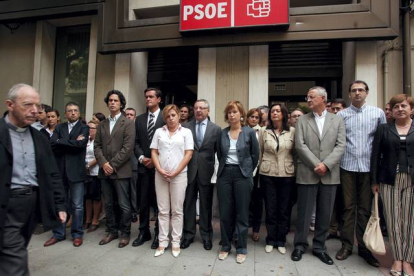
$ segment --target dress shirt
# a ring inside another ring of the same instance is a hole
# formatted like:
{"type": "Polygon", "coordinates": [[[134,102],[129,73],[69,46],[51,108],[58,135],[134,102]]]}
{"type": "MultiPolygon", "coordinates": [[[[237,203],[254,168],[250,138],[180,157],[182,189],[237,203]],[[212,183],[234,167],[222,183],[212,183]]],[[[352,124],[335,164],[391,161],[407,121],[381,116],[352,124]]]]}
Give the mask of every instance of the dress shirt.
{"type": "Polygon", "coordinates": [[[158,117],[160,113],[160,109],[158,109],[158,110],[153,113],[152,113],[148,111],[147,128],[151,117],[150,114],[153,114],[154,116],[153,121],[155,126],[155,122],[156,122],[158,117]]]}
{"type": "Polygon", "coordinates": [[[110,134],[111,134],[114,127],[117,121],[121,115],[121,112],[119,113],[112,118],[113,117],[109,116],[108,117],[110,128],[110,134]]]}
{"type": "Polygon", "coordinates": [[[9,119],[6,115],[5,121],[9,129],[10,137],[12,146],[13,158],[13,166],[11,184],[11,189],[21,188],[23,186],[38,186],[37,171],[35,155],[34,143],[30,132],[29,127],[24,128],[20,128],[13,125],[9,119]]]}
{"type": "Polygon", "coordinates": [[[50,128],[45,128],[46,132],[47,131],[49,135],[49,137],[52,137],[53,133],[54,132],[49,129],[50,128]]]}
{"type": "Polygon", "coordinates": [[[37,121],[35,122],[31,125],[31,126],[35,128],[35,129],[39,131],[43,128],[45,127],[40,123],[42,122],[37,121]]]}
{"type": "MultiPolygon", "coordinates": [[[[200,130],[202,134],[203,139],[205,137],[205,133],[208,120],[208,118],[206,118],[206,119],[200,122],[198,121],[196,121],[196,136],[198,132],[198,128],[200,127],[201,128],[200,130]]],[[[199,137],[196,137],[198,142],[199,137]]]]}
{"type": "Polygon", "coordinates": [[[69,135],[75,125],[80,121],[78,120],[72,123],[68,122],[68,127],[69,135]]]}
{"type": "MultiPolygon", "coordinates": [[[[94,140],[88,140],[88,144],[87,144],[85,160],[86,164],[88,164],[95,159],[94,148],[94,140]]],[[[99,167],[97,163],[95,166],[89,167],[89,175],[92,176],[97,176],[99,171],[99,167]]]]}
{"type": "Polygon", "coordinates": [[[315,121],[317,125],[320,136],[321,138],[322,136],[323,128],[325,121],[325,119],[327,112],[328,111],[324,110],[321,115],[320,117],[317,113],[313,112],[315,119],[315,121]]]}
{"type": "MultiPolygon", "coordinates": [[[[170,172],[175,171],[182,160],[185,154],[185,150],[194,150],[194,142],[191,130],[180,125],[179,126],[175,133],[170,136],[169,131],[165,124],[163,127],[156,130],[150,147],[152,149],[157,149],[159,154],[159,160],[161,168],[170,172]]],[[[187,172],[187,167],[186,165],[182,172],[187,172]]]]}
{"type": "Polygon", "coordinates": [[[370,172],[370,161],[372,150],[372,145],[375,133],[378,125],[386,123],[386,118],[384,112],[379,108],[365,104],[360,109],[352,105],[350,107],[339,112],[336,114],[343,118],[346,130],[346,148],[345,153],[342,157],[340,167],[348,171],[359,172],[370,172]]]}

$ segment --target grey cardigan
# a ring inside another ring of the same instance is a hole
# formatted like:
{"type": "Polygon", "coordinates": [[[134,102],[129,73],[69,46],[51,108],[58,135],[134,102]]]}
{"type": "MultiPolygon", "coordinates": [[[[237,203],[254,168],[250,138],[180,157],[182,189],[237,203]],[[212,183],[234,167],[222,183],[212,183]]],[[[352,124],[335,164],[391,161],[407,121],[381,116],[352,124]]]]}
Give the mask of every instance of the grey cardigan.
{"type": "MultiPolygon", "coordinates": [[[[253,177],[253,170],[257,167],[258,163],[259,155],[259,144],[256,135],[256,131],[249,127],[246,126],[242,127],[242,131],[239,135],[237,143],[237,155],[239,162],[239,166],[244,177],[253,177]]],[[[219,162],[219,166],[217,176],[218,178],[220,176],[223,170],[230,147],[230,142],[228,134],[230,130],[230,126],[221,131],[220,139],[217,140],[217,155],[219,162]]]]}

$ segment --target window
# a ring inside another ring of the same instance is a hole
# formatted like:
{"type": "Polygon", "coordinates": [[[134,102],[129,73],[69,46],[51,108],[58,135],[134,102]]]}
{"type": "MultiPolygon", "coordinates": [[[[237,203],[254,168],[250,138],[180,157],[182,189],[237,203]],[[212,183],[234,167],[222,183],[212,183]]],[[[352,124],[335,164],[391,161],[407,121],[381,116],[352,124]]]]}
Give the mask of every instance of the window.
{"type": "Polygon", "coordinates": [[[58,28],[56,36],[56,47],[55,70],[54,84],[53,107],[57,109],[63,113],[65,104],[69,102],[75,102],[79,104],[81,116],[85,117],[88,70],[89,51],[90,35],[90,28],[89,24],[84,26],[66,27],[58,28]]]}

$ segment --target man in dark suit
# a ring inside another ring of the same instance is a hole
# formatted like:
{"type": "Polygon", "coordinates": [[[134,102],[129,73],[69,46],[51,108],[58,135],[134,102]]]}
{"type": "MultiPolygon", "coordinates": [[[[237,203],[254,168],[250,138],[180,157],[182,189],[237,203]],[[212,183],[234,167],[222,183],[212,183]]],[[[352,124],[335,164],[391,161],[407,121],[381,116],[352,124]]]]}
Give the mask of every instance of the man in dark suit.
{"type": "Polygon", "coordinates": [[[48,141],[45,136],[30,126],[36,119],[39,110],[40,100],[38,92],[31,86],[24,84],[17,84],[11,88],[7,96],[6,104],[8,112],[0,121],[0,167],[3,171],[0,175],[0,275],[29,275],[27,246],[38,221],[42,221],[43,226],[47,229],[55,228],[66,220],[65,196],[62,181],[48,141]]]}
{"type": "Polygon", "coordinates": [[[117,247],[122,248],[129,244],[130,239],[131,225],[130,180],[132,173],[130,159],[133,152],[135,136],[134,122],[126,118],[122,113],[126,105],[126,100],[122,93],[116,89],[108,92],[104,100],[107,105],[111,115],[99,125],[94,144],[94,150],[96,158],[100,168],[98,176],[101,180],[103,193],[105,200],[107,226],[109,231],[108,235],[100,241],[99,245],[104,245],[118,238],[118,231],[122,235],[117,247]],[[118,226],[115,219],[114,202],[116,198],[120,208],[120,216],[118,226]]]}
{"type": "Polygon", "coordinates": [[[184,207],[184,215],[183,240],[180,246],[182,249],[188,248],[193,241],[196,233],[196,207],[197,195],[199,192],[200,198],[199,229],[201,237],[203,241],[203,246],[205,250],[212,250],[212,242],[213,230],[211,222],[212,218],[212,209],[214,185],[212,185],[211,180],[214,170],[216,147],[216,142],[221,132],[221,128],[208,120],[209,108],[209,104],[207,100],[200,99],[195,102],[194,107],[194,113],[195,119],[184,125],[192,131],[194,142],[194,150],[192,158],[188,165],[188,187],[187,185],[184,207]]]}
{"type": "MultiPolygon", "coordinates": [[[[132,246],[139,246],[151,239],[151,236],[149,228],[150,218],[150,206],[157,206],[155,191],[155,171],[154,166],[151,160],[151,155],[150,146],[155,130],[163,126],[164,122],[159,105],[160,105],[162,95],[161,91],[155,88],[148,88],[143,92],[145,93],[146,105],[148,109],[147,113],[142,114],[136,118],[135,123],[136,134],[135,143],[135,155],[138,160],[138,172],[139,176],[138,179],[140,190],[140,222],[138,238],[133,242],[132,246]]],[[[158,247],[158,218],[155,224],[155,236],[151,248],[156,250],[158,247]]]]}
{"type": "Polygon", "coordinates": [[[315,233],[313,241],[313,254],[323,262],[329,265],[333,265],[333,261],[327,253],[325,243],[334,204],[336,188],[340,183],[339,161],[344,153],[346,145],[345,126],[342,118],[326,111],[327,91],[322,87],[317,86],[309,89],[307,96],[307,102],[309,107],[312,111],[298,119],[296,126],[295,141],[295,148],[299,157],[297,164],[296,180],[298,185],[298,201],[297,209],[298,215],[296,231],[294,241],[295,249],[291,255],[292,261],[300,261],[309,244],[307,240],[312,210],[316,203],[316,212],[315,233]]]}
{"type": "MultiPolygon", "coordinates": [[[[67,123],[60,124],[56,127],[55,131],[57,135],[57,140],[51,143],[62,178],[66,192],[68,208],[72,213],[72,218],[71,233],[73,240],[73,245],[77,247],[81,246],[83,242],[83,222],[84,208],[83,204],[84,188],[84,182],[86,178],[85,160],[86,150],[89,134],[89,127],[80,120],[80,113],[79,104],[72,102],[68,102],[65,107],[65,115],[68,121],[67,123]]],[[[58,242],[66,239],[66,222],[53,230],[53,235],[44,245],[45,247],[53,245],[58,242]]]]}

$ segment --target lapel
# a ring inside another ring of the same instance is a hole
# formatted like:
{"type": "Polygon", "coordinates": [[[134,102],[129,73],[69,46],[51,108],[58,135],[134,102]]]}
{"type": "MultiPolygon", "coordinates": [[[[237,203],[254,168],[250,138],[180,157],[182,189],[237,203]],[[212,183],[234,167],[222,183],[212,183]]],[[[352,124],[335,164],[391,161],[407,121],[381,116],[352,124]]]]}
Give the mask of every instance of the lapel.
{"type": "Polygon", "coordinates": [[[313,114],[313,112],[309,112],[308,119],[308,123],[313,131],[314,131],[318,138],[321,139],[320,136],[318,128],[316,124],[315,118],[313,114]]]}
{"type": "MultiPolygon", "coordinates": [[[[125,118],[126,119],[121,113],[121,115],[116,122],[113,128],[111,133],[110,134],[110,140],[111,140],[113,136],[114,138],[114,135],[118,130],[122,128],[125,122],[125,118]]],[[[110,128],[107,129],[110,130],[110,128]]]]}
{"type": "MultiPolygon", "coordinates": [[[[390,131],[394,134],[399,138],[399,135],[395,125],[395,121],[392,121],[390,124],[390,128],[389,126],[390,131]]],[[[412,125],[407,135],[407,137],[409,133],[412,132],[413,127],[412,125]]]]}
{"type": "Polygon", "coordinates": [[[408,130],[407,136],[414,132],[414,121],[413,119],[412,124],[409,131],[408,130]]]}
{"type": "Polygon", "coordinates": [[[330,113],[328,111],[325,117],[325,120],[323,128],[321,140],[323,140],[325,136],[332,124],[332,120],[334,119],[333,115],[330,113]]]}
{"type": "Polygon", "coordinates": [[[68,124],[67,122],[63,124],[62,123],[61,130],[61,136],[63,136],[58,138],[69,138],[70,134],[69,136],[68,124]]]}
{"type": "Polygon", "coordinates": [[[237,144],[236,142],[236,147],[238,150],[241,146],[242,145],[246,144],[245,143],[245,138],[244,131],[245,127],[242,127],[241,131],[238,137],[237,144]]]}
{"type": "Polygon", "coordinates": [[[5,135],[0,135],[0,143],[4,145],[8,152],[12,155],[12,150],[11,139],[3,116],[0,121],[0,133],[4,134],[5,135]]]}
{"type": "MultiPolygon", "coordinates": [[[[35,154],[35,159],[37,170],[37,174],[39,177],[39,167],[41,163],[42,153],[39,151],[41,147],[38,146],[39,142],[35,135],[34,136],[33,130],[35,129],[31,128],[30,129],[30,130],[33,142],[35,154]]],[[[68,130],[67,131],[68,133],[68,130]]]]}
{"type": "Polygon", "coordinates": [[[223,152],[222,156],[226,158],[228,154],[230,146],[229,133],[230,127],[229,127],[225,129],[224,130],[222,133],[222,137],[221,137],[223,145],[224,152],[223,152]]]}
{"type": "Polygon", "coordinates": [[[188,123],[189,127],[190,131],[191,130],[193,138],[194,144],[195,149],[198,150],[199,150],[198,143],[197,145],[196,129],[196,123],[197,121],[195,119],[193,120],[188,123]]]}
{"type": "Polygon", "coordinates": [[[109,119],[104,120],[101,124],[102,124],[103,132],[102,134],[107,136],[110,140],[110,134],[109,119]]]}
{"type": "Polygon", "coordinates": [[[79,120],[74,127],[73,127],[71,132],[69,133],[68,126],[67,124],[66,129],[66,130],[69,135],[69,139],[74,140],[76,140],[78,136],[78,131],[82,123],[80,120],[79,120]],[[76,137],[73,137],[74,136],[76,137]]]}

